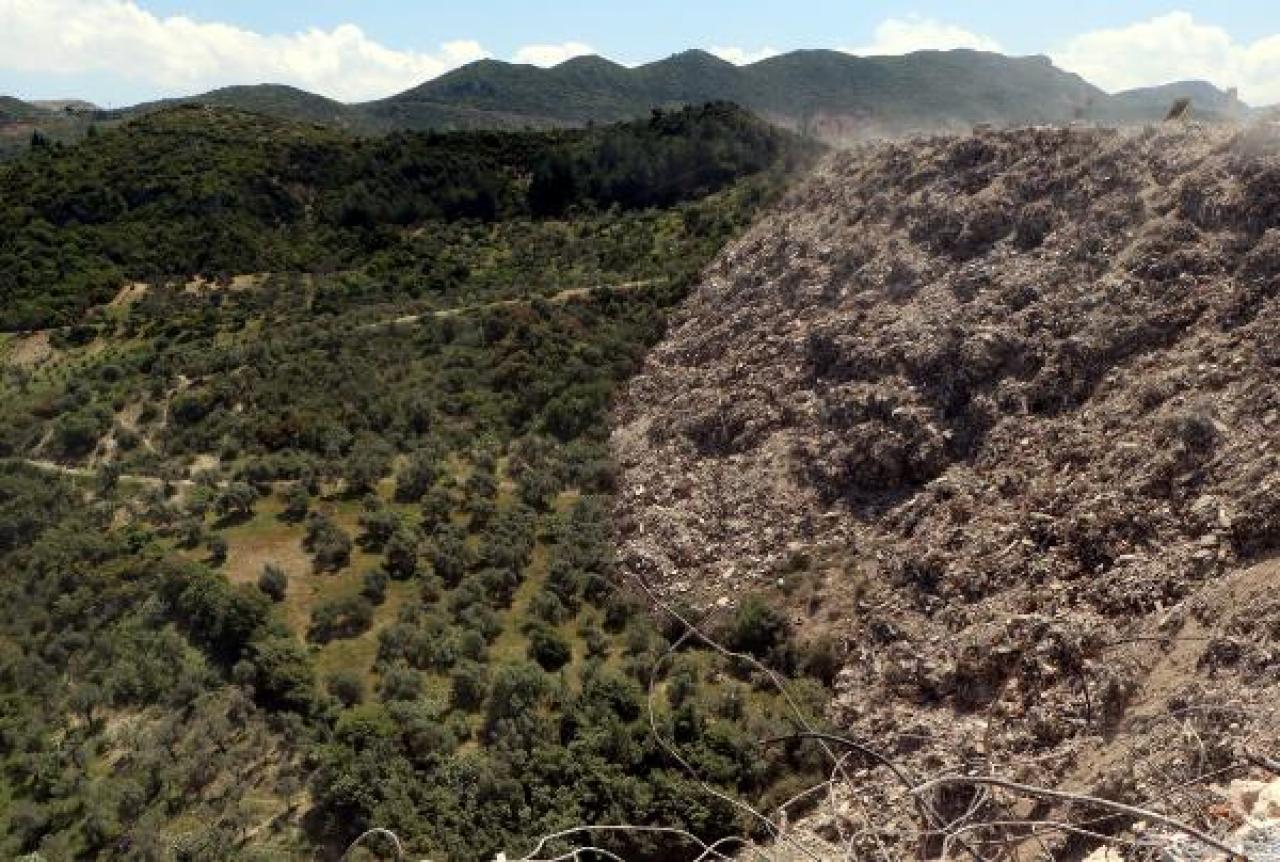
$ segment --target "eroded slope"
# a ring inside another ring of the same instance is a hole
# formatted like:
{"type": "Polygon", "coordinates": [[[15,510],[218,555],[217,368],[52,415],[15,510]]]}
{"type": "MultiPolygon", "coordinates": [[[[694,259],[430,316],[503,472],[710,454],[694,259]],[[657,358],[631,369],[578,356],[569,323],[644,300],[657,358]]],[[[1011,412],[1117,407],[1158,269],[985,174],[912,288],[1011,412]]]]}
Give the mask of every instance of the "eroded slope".
{"type": "Polygon", "coordinates": [[[846,655],[839,722],[926,770],[983,763],[1043,784],[1064,782],[1142,799],[1172,781],[1196,778],[1272,734],[1280,663],[1280,604],[1276,569],[1260,565],[1280,548],[1280,163],[1275,131],[1213,132],[1195,127],[1144,133],[1040,129],[880,144],[835,156],[771,216],[720,257],[618,407],[614,449],[624,471],[616,515],[625,570],[693,603],[724,604],[745,590],[783,585],[805,626],[837,635],[846,655]],[[1176,674],[1152,691],[1147,677],[1183,643],[1190,652],[1176,674]],[[1199,753],[1167,741],[1170,716],[1193,723],[1199,753]],[[1125,715],[1143,690],[1151,720],[1131,728],[1125,715]],[[1248,600],[1222,585],[1248,571],[1248,600]],[[1072,764],[1081,752],[1096,752],[1083,768],[1072,764]]]}

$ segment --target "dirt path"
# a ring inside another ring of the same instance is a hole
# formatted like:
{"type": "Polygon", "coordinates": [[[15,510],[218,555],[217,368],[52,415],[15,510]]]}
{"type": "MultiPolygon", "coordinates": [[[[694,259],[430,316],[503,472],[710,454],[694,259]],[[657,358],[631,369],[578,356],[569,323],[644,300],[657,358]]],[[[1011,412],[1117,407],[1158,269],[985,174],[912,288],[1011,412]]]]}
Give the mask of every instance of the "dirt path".
{"type": "MultiPolygon", "coordinates": [[[[420,314],[402,316],[388,321],[381,321],[361,326],[360,330],[364,331],[388,328],[399,325],[410,325],[427,318],[441,319],[479,311],[530,304],[534,300],[529,298],[515,298],[433,311],[420,314]]],[[[566,289],[541,299],[553,303],[564,303],[574,299],[584,298],[597,293],[617,292],[622,293],[637,290],[665,282],[666,278],[656,278],[610,285],[566,289]]]]}
{"type": "MultiPolygon", "coordinates": [[[[43,471],[73,478],[94,478],[99,475],[101,469],[94,467],[80,467],[70,466],[44,459],[22,458],[0,458],[0,463],[21,463],[43,471]]],[[[189,479],[166,479],[161,477],[135,474],[122,474],[117,478],[123,482],[130,482],[156,488],[162,488],[168,485],[179,488],[194,487],[196,483],[189,479]]],[[[228,483],[224,480],[217,483],[220,488],[228,483]]]]}

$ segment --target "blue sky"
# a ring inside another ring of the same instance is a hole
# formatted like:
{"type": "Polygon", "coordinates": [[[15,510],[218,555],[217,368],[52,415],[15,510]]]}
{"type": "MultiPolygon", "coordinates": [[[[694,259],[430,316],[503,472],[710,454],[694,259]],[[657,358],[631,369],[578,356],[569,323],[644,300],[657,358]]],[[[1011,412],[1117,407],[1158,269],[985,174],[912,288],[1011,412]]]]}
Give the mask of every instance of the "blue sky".
{"type": "Polygon", "coordinates": [[[1280,31],[1280,15],[1274,5],[1262,2],[1212,3],[1124,2],[1093,0],[1065,3],[994,2],[854,2],[835,0],[798,0],[784,3],[756,0],[654,0],[619,2],[579,0],[475,0],[471,2],[407,2],[400,0],[273,2],[250,0],[151,0],[140,5],[161,15],[187,15],[232,22],[260,31],[287,32],[352,22],[383,43],[401,49],[425,49],[449,40],[476,39],[500,56],[511,55],[525,44],[577,41],[592,45],[607,54],[634,62],[655,59],[690,46],[732,45],[750,48],[771,45],[780,49],[868,43],[877,24],[888,18],[918,16],[948,22],[994,38],[1014,53],[1044,53],[1056,42],[1083,31],[1124,25],[1180,9],[1228,29],[1238,40],[1251,41],[1280,31]]]}
{"type": "Polygon", "coordinates": [[[834,48],[860,53],[898,53],[923,47],[980,47],[1016,54],[1044,53],[1109,90],[1198,76],[1239,88],[1254,103],[1280,102],[1280,19],[1267,3],[1137,2],[986,3],[795,0],[785,3],[750,0],[651,0],[622,3],[580,0],[436,2],[321,0],[0,0],[0,91],[32,99],[76,95],[111,104],[200,91],[225,84],[281,80],[348,101],[381,97],[483,56],[551,64],[575,53],[596,52],[629,64],[654,60],[689,47],[708,48],[738,63],[800,47],[834,48]]]}

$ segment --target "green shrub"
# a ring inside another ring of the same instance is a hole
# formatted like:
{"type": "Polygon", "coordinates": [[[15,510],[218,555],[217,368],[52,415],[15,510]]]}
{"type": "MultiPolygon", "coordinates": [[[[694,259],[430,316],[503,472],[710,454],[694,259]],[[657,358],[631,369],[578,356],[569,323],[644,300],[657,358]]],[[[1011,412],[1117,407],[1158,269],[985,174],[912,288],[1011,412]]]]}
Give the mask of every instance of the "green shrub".
{"type": "Polygon", "coordinates": [[[282,602],[286,596],[288,584],[288,577],[284,570],[274,563],[266,563],[258,579],[258,588],[267,596],[276,602],[282,602]]]}
{"type": "Polygon", "coordinates": [[[350,536],[328,517],[314,512],[308,519],[303,544],[305,549],[312,552],[316,569],[322,571],[340,569],[349,563],[353,546],[350,536]]]}
{"type": "Polygon", "coordinates": [[[451,676],[450,698],[454,707],[469,712],[475,712],[483,706],[489,694],[489,675],[485,666],[469,661],[460,664],[455,668],[451,676]]]}
{"type": "Polygon", "coordinates": [[[395,499],[402,503],[414,503],[422,501],[427,492],[431,490],[439,476],[439,459],[437,453],[430,451],[419,451],[412,454],[396,478],[395,499]]]}
{"type": "Polygon", "coordinates": [[[389,575],[398,580],[407,580],[418,574],[419,546],[417,534],[403,527],[396,530],[387,543],[385,551],[385,566],[389,575]]]}
{"type": "Polygon", "coordinates": [[[300,522],[306,519],[310,506],[310,496],[305,486],[298,481],[290,484],[285,494],[285,506],[283,515],[287,521],[300,522]]]}
{"type": "Polygon", "coordinates": [[[423,695],[424,683],[422,674],[412,668],[402,665],[394,665],[388,669],[382,678],[379,690],[379,695],[383,701],[406,701],[415,700],[423,695]]]}
{"type": "Polygon", "coordinates": [[[214,535],[208,539],[209,560],[215,566],[221,566],[226,562],[229,552],[229,544],[226,538],[221,535],[214,535]]]}
{"type": "Polygon", "coordinates": [[[439,531],[435,537],[430,555],[435,574],[450,588],[456,587],[461,581],[463,576],[474,563],[475,559],[474,554],[466,543],[465,532],[454,528],[446,528],[439,531]]]}
{"type": "Polygon", "coordinates": [[[375,611],[369,600],[361,596],[355,596],[330,600],[317,605],[312,611],[311,621],[307,635],[308,640],[322,644],[337,639],[347,639],[359,636],[371,627],[375,611]]]}
{"type": "Polygon", "coordinates": [[[364,682],[359,673],[349,669],[341,669],[331,673],[326,680],[326,686],[329,693],[340,701],[347,708],[351,708],[363,702],[365,695],[365,689],[364,682]]]}
{"type": "Polygon", "coordinates": [[[784,613],[771,606],[758,596],[750,596],[740,603],[726,627],[723,636],[726,645],[735,651],[748,653],[758,658],[765,658],[777,647],[786,643],[790,635],[790,625],[784,613]]]}
{"type": "Polygon", "coordinates": [[[552,672],[559,670],[571,661],[572,653],[570,644],[559,632],[545,625],[535,624],[530,626],[527,633],[529,639],[528,656],[545,670],[552,672]]]}
{"type": "Polygon", "coordinates": [[[379,569],[375,569],[366,572],[363,577],[361,596],[376,606],[384,603],[386,599],[386,593],[389,579],[387,573],[379,569]]]}
{"type": "Polygon", "coordinates": [[[217,513],[225,517],[232,517],[245,518],[252,515],[254,505],[258,498],[258,494],[252,485],[245,482],[231,482],[215,499],[214,508],[217,513]]]}
{"type": "Polygon", "coordinates": [[[398,515],[390,509],[380,508],[373,511],[368,511],[361,515],[359,521],[360,525],[364,531],[361,541],[366,550],[373,552],[382,550],[401,526],[401,521],[398,515]]]}

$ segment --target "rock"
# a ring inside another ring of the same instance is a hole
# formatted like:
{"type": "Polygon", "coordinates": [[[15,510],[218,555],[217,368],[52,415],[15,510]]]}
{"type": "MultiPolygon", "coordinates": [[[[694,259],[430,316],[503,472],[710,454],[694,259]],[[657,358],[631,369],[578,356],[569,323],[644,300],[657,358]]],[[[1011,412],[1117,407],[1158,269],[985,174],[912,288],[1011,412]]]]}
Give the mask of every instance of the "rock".
{"type": "Polygon", "coordinates": [[[1267,783],[1261,781],[1240,779],[1231,782],[1226,789],[1226,796],[1232,807],[1243,817],[1252,817],[1262,791],[1268,787],[1267,783]]]}
{"type": "Polygon", "coordinates": [[[1262,788],[1257,795],[1255,803],[1252,809],[1252,815],[1255,819],[1276,821],[1280,824],[1280,781],[1274,781],[1262,788]]]}
{"type": "Polygon", "coordinates": [[[1125,862],[1126,858],[1116,850],[1110,847],[1103,847],[1094,851],[1084,858],[1083,862],[1125,862]]]}

